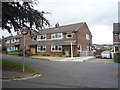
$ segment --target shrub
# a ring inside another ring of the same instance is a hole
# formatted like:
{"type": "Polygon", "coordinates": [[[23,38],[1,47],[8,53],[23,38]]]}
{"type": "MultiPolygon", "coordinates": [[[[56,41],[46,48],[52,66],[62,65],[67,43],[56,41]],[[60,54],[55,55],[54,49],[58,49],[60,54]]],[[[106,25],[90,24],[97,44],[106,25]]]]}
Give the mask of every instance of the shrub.
{"type": "Polygon", "coordinates": [[[120,63],[120,52],[116,52],[118,53],[114,53],[114,62],[120,63]]]}
{"type": "Polygon", "coordinates": [[[55,56],[62,57],[62,54],[58,54],[55,56]]]}
{"type": "Polygon", "coordinates": [[[32,55],[38,56],[36,55],[45,56],[51,56],[47,53],[36,53],[32,55]]]}
{"type": "Polygon", "coordinates": [[[32,56],[34,55],[30,53],[27,53],[25,56],[27,57],[32,56]]]}
{"type": "Polygon", "coordinates": [[[7,55],[18,55],[20,53],[18,52],[8,52],[7,55]]]}
{"type": "Polygon", "coordinates": [[[45,56],[51,56],[47,53],[41,53],[38,55],[45,56]]]}
{"type": "Polygon", "coordinates": [[[36,54],[32,54],[36,56],[40,54],[38,53],[34,53],[36,54]]]}

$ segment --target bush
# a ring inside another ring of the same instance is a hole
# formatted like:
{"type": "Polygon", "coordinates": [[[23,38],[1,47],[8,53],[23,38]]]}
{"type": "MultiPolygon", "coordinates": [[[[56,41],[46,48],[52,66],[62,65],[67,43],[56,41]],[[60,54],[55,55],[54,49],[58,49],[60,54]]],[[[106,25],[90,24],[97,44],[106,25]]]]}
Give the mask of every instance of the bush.
{"type": "Polygon", "coordinates": [[[58,54],[55,56],[62,57],[62,54],[58,54]]]}
{"type": "Polygon", "coordinates": [[[34,55],[30,53],[27,53],[25,56],[27,57],[32,56],[34,55]]]}
{"type": "Polygon", "coordinates": [[[114,53],[114,62],[120,63],[120,52],[116,52],[118,53],[114,53]]]}
{"type": "Polygon", "coordinates": [[[7,55],[18,55],[20,53],[18,52],[8,52],[7,55]]]}
{"type": "Polygon", "coordinates": [[[32,54],[36,56],[40,54],[38,53],[34,53],[36,54],[32,54]]]}
{"type": "Polygon", "coordinates": [[[41,56],[51,56],[47,53],[40,53],[41,56]]]}
{"type": "Polygon", "coordinates": [[[36,53],[32,55],[38,56],[36,55],[45,56],[51,56],[47,53],[36,53]]]}

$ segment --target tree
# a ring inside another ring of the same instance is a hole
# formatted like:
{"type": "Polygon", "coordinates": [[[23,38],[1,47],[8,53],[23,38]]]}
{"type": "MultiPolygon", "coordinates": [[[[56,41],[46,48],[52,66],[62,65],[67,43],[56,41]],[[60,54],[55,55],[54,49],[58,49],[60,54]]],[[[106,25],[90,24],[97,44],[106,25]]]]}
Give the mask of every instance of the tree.
{"type": "Polygon", "coordinates": [[[43,28],[45,27],[43,26],[50,26],[50,24],[48,20],[43,16],[44,12],[43,11],[41,12],[38,11],[33,8],[33,3],[31,2],[21,2],[23,3],[15,2],[2,2],[2,29],[4,29],[8,30],[9,33],[11,33],[11,30],[13,27],[14,31],[18,31],[19,30],[21,26],[26,26],[30,29],[28,30],[34,30],[33,27],[34,26],[36,30],[37,31],[38,31],[43,28]]]}

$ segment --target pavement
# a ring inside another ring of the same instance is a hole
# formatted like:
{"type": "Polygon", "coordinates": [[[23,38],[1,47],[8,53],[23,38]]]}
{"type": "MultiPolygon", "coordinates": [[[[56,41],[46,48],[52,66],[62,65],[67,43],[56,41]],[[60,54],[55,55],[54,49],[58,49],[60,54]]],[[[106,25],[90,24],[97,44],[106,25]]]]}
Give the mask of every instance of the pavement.
{"type": "Polygon", "coordinates": [[[93,56],[88,56],[74,57],[67,58],[59,59],[55,59],[47,58],[43,58],[36,56],[38,57],[30,57],[34,59],[38,59],[42,60],[40,59],[44,60],[55,61],[59,61],[72,62],[82,62],[94,59],[96,58],[93,56]]]}

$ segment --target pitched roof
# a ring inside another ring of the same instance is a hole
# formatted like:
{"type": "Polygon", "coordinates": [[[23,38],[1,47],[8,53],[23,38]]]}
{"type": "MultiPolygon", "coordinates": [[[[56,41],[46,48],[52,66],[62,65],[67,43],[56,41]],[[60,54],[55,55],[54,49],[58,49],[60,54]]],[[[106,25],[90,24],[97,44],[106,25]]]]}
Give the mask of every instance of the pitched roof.
{"type": "Polygon", "coordinates": [[[39,31],[39,34],[46,34],[55,33],[68,32],[72,32],[79,29],[84,23],[85,25],[85,22],[80,22],[82,23],[79,23],[67,25],[60,26],[57,28],[54,27],[54,28],[43,29],[39,31]]]}
{"type": "Polygon", "coordinates": [[[19,35],[11,36],[9,36],[4,38],[4,40],[7,40],[15,38],[21,38],[22,36],[22,34],[19,35]]]}

